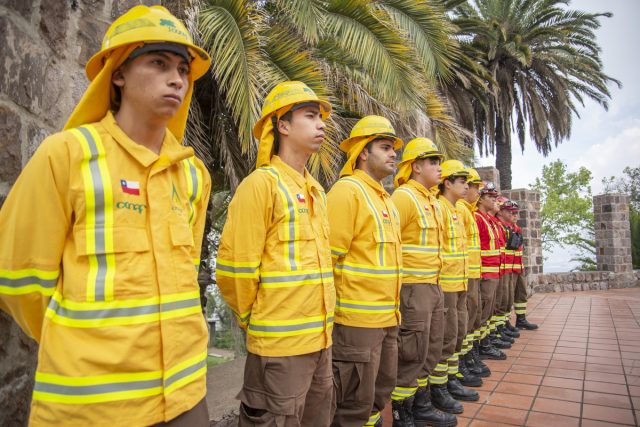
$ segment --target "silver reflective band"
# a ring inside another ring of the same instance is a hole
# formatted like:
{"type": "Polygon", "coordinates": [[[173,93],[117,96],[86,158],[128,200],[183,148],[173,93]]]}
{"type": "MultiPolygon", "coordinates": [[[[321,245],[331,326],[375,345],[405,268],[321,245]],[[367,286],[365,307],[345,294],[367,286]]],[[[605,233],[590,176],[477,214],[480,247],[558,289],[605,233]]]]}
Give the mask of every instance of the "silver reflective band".
{"type": "Polygon", "coordinates": [[[36,285],[46,288],[54,288],[57,282],[57,277],[54,279],[42,279],[36,276],[28,276],[20,278],[14,279],[3,277],[0,276],[0,286],[6,286],[16,288],[25,286],[36,285]]]}
{"type": "Polygon", "coordinates": [[[336,306],[343,308],[349,308],[364,309],[377,311],[378,310],[385,310],[396,309],[397,305],[371,305],[361,304],[347,303],[339,301],[336,301],[336,306]]]}
{"type": "Polygon", "coordinates": [[[179,309],[199,306],[200,302],[199,298],[192,298],[187,300],[141,306],[137,307],[93,310],[78,310],[61,307],[56,299],[51,300],[49,307],[52,310],[59,316],[74,319],[83,320],[102,319],[122,317],[131,317],[166,312],[179,309]]]}
{"type": "Polygon", "coordinates": [[[126,382],[121,382],[96,385],[84,385],[80,386],[62,385],[53,384],[40,381],[35,381],[34,391],[63,395],[73,396],[84,395],[90,395],[139,390],[149,389],[162,386],[162,381],[159,377],[158,379],[147,380],[126,382]]]}
{"type": "Polygon", "coordinates": [[[321,278],[326,279],[331,278],[333,274],[330,272],[324,272],[322,273],[318,273],[298,274],[283,276],[271,276],[273,277],[265,276],[261,276],[260,281],[263,283],[278,283],[300,281],[316,279],[320,279],[321,278]]]}

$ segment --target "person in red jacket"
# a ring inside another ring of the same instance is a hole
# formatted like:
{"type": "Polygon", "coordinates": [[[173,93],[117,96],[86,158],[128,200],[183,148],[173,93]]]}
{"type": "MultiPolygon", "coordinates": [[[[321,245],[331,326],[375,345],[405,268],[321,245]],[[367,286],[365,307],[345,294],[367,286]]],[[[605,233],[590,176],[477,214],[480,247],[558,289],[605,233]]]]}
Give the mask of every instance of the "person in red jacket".
{"type": "Polygon", "coordinates": [[[497,306],[497,311],[500,318],[500,324],[498,327],[498,336],[504,341],[513,343],[515,338],[520,337],[519,332],[510,328],[509,319],[514,300],[515,276],[513,272],[514,268],[515,250],[520,244],[521,240],[521,234],[517,233],[513,226],[513,216],[511,212],[514,203],[505,196],[500,196],[496,199],[499,210],[495,215],[504,231],[505,238],[504,257],[504,268],[501,280],[502,297],[497,306]]]}
{"type": "Polygon", "coordinates": [[[495,305],[496,293],[500,277],[500,239],[491,212],[495,211],[497,192],[494,184],[486,181],[483,188],[479,191],[480,195],[477,205],[478,209],[475,213],[475,219],[478,227],[481,252],[481,277],[480,284],[482,311],[481,318],[481,330],[480,355],[482,359],[505,360],[506,356],[503,352],[493,346],[490,340],[489,335],[494,325],[491,320],[495,305]]]}

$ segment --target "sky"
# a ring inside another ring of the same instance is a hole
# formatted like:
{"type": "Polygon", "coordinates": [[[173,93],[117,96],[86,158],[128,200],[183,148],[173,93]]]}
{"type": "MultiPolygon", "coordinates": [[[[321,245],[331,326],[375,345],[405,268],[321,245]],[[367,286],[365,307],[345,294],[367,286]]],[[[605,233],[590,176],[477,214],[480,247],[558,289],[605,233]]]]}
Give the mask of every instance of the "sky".
{"type": "MultiPolygon", "coordinates": [[[[605,73],[623,83],[620,89],[613,83],[609,87],[612,98],[607,112],[595,102],[586,101],[584,107],[579,107],[579,118],[574,116],[571,137],[556,147],[546,158],[539,154],[531,141],[526,142],[523,154],[518,143],[514,137],[512,168],[512,188],[528,188],[541,174],[543,166],[559,159],[563,160],[571,171],[577,171],[582,165],[593,173],[592,190],[594,195],[602,193],[602,177],[621,176],[625,166],[640,167],[640,55],[637,49],[640,44],[640,0],[570,0],[570,9],[588,12],[613,12],[612,18],[600,18],[601,26],[596,32],[597,41],[602,50],[601,55],[605,73]]],[[[571,256],[566,251],[557,250],[546,254],[544,268],[545,272],[568,271],[567,265],[571,256]]],[[[495,165],[495,157],[478,158],[478,166],[495,165]]]]}

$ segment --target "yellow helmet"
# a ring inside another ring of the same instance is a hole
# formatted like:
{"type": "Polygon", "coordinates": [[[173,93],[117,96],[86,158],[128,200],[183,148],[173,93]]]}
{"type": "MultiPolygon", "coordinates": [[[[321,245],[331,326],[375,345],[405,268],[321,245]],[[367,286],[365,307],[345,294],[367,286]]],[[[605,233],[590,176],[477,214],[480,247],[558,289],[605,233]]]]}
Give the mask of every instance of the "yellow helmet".
{"type": "Polygon", "coordinates": [[[481,188],[482,186],[483,188],[483,182],[478,173],[476,169],[470,167],[466,169],[469,174],[469,177],[467,178],[467,182],[471,184],[479,184],[481,188]]]}
{"type": "Polygon", "coordinates": [[[285,107],[307,102],[315,102],[319,104],[323,120],[325,120],[329,117],[331,110],[331,104],[325,101],[319,99],[315,92],[302,82],[296,81],[285,81],[275,86],[265,98],[260,119],[258,120],[253,129],[253,134],[256,138],[260,138],[265,120],[270,118],[275,112],[285,107]]]}
{"type": "Polygon", "coordinates": [[[86,73],[89,80],[93,80],[103,67],[104,62],[115,49],[128,45],[147,42],[166,42],[180,44],[186,46],[192,58],[191,67],[191,74],[195,80],[204,75],[210,66],[211,60],[207,52],[194,44],[188,31],[181,21],[174,16],[165,8],[161,6],[150,6],[139,5],[132,8],[113,22],[105,34],[100,51],[90,58],[86,65],[86,73]]]}
{"type": "Polygon", "coordinates": [[[451,177],[455,177],[462,176],[467,177],[469,176],[469,172],[461,162],[457,160],[448,160],[443,162],[441,166],[442,170],[441,175],[441,182],[443,182],[446,178],[451,177]]]}
{"type": "Polygon", "coordinates": [[[397,137],[396,133],[389,120],[380,116],[370,115],[372,116],[365,116],[356,123],[351,132],[349,138],[345,139],[340,145],[340,149],[345,152],[349,152],[350,147],[355,143],[364,137],[378,136],[390,139],[394,141],[394,151],[399,149],[403,146],[403,141],[397,137]]]}
{"type": "Polygon", "coordinates": [[[411,140],[407,143],[403,151],[402,158],[400,164],[417,159],[420,159],[430,157],[437,157],[442,160],[444,156],[443,155],[433,141],[427,138],[419,137],[411,140]]]}

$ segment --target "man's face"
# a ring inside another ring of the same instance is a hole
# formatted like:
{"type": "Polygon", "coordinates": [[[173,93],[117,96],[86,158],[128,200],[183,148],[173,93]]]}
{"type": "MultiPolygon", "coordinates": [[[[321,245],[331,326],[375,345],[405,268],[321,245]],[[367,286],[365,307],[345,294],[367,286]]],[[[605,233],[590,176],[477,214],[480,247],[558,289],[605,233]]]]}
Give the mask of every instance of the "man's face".
{"type": "Polygon", "coordinates": [[[478,200],[479,196],[479,185],[475,183],[473,184],[468,184],[468,191],[466,196],[465,199],[468,203],[472,204],[476,202],[478,200]]]}
{"type": "Polygon", "coordinates": [[[281,136],[286,136],[286,143],[290,145],[295,151],[300,151],[309,155],[318,152],[324,140],[325,134],[324,130],[326,126],[322,119],[322,116],[319,107],[310,105],[302,107],[293,111],[290,120],[282,120],[278,122],[278,131],[281,136]]]}
{"type": "Polygon", "coordinates": [[[418,182],[428,189],[438,184],[441,179],[441,161],[439,157],[428,157],[426,158],[416,160],[413,165],[413,170],[415,178],[418,182]]]}
{"type": "Polygon", "coordinates": [[[510,212],[511,216],[511,219],[513,224],[517,224],[517,222],[519,218],[519,212],[517,211],[512,211],[510,212]]]}
{"type": "Polygon", "coordinates": [[[184,57],[168,52],[160,51],[143,54],[125,63],[113,74],[112,81],[114,85],[120,88],[121,97],[120,110],[135,115],[141,119],[159,120],[166,121],[172,118],[176,114],[182,103],[189,87],[189,78],[190,66],[184,57]]]}
{"type": "Polygon", "coordinates": [[[359,158],[361,162],[362,169],[366,171],[371,176],[379,181],[388,176],[394,173],[395,161],[397,155],[393,148],[393,141],[388,139],[379,139],[374,141],[370,144],[369,149],[365,149],[360,153],[359,158]]]}
{"type": "Polygon", "coordinates": [[[491,213],[495,211],[497,206],[496,200],[496,196],[488,195],[482,195],[478,201],[478,205],[483,207],[487,212],[491,213]]]}
{"type": "Polygon", "coordinates": [[[458,201],[457,200],[465,198],[467,194],[469,186],[466,182],[467,177],[456,177],[453,182],[449,181],[445,181],[445,186],[447,190],[454,200],[458,201]]]}

